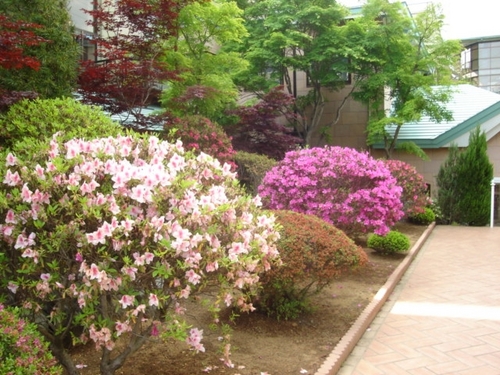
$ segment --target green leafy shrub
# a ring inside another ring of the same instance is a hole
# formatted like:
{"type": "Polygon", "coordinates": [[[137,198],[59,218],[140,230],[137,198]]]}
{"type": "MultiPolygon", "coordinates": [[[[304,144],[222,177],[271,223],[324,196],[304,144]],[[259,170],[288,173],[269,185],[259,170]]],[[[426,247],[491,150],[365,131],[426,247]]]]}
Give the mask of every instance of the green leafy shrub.
{"type": "Polygon", "coordinates": [[[431,208],[427,207],[425,207],[423,212],[413,214],[413,215],[409,217],[410,222],[420,225],[428,225],[435,221],[436,217],[434,212],[431,208]]]}
{"type": "Polygon", "coordinates": [[[446,222],[443,216],[443,214],[440,207],[436,201],[436,200],[429,198],[428,199],[427,208],[428,208],[434,213],[435,219],[436,224],[446,224],[446,222]]]}
{"type": "Polygon", "coordinates": [[[35,324],[29,323],[19,318],[17,310],[5,308],[1,303],[0,306],[0,374],[25,375],[41,374],[54,375],[62,374],[62,367],[56,366],[57,362],[53,357],[48,348],[48,345],[38,331],[35,324]]]}
{"type": "Polygon", "coordinates": [[[410,242],[407,236],[400,232],[391,230],[384,236],[374,234],[368,235],[367,246],[379,252],[386,254],[392,253],[403,252],[407,251],[410,247],[410,242]]]}
{"type": "Polygon", "coordinates": [[[17,103],[11,107],[7,113],[0,118],[0,141],[5,148],[12,148],[16,142],[21,142],[16,146],[16,150],[22,150],[27,148],[26,143],[35,140],[43,142],[51,138],[54,133],[61,132],[64,139],[68,140],[75,137],[87,139],[91,139],[106,136],[115,136],[124,132],[121,126],[113,121],[99,108],[86,105],[78,102],[71,98],[60,98],[56,99],[47,99],[25,100],[17,103]]]}
{"type": "Polygon", "coordinates": [[[206,118],[202,116],[193,115],[184,117],[178,121],[167,121],[164,125],[164,129],[163,138],[170,141],[181,140],[186,150],[194,150],[195,153],[203,152],[216,158],[223,164],[227,163],[231,166],[233,170],[237,168],[234,162],[235,152],[232,147],[231,140],[222,127],[206,118]],[[175,129],[175,132],[170,131],[175,129]]]}
{"type": "Polygon", "coordinates": [[[262,288],[257,304],[262,310],[279,319],[294,319],[308,307],[307,297],[328,285],[337,277],[343,273],[355,267],[364,265],[367,261],[367,254],[341,231],[325,221],[315,216],[302,214],[290,211],[273,211],[281,228],[280,232],[281,238],[277,245],[283,264],[279,267],[273,268],[261,276],[262,288]]]}
{"type": "Polygon", "coordinates": [[[258,193],[258,187],[261,183],[266,173],[276,165],[276,161],[264,155],[246,152],[242,151],[238,151],[235,155],[234,159],[237,165],[237,173],[240,181],[246,189],[246,191],[254,196],[258,193]]]}

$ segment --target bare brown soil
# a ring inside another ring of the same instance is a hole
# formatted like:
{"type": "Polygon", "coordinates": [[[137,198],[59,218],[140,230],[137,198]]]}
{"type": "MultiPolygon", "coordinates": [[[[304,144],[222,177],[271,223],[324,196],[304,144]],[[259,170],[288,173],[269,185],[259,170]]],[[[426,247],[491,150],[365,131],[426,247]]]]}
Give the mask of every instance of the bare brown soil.
{"type": "MultiPolygon", "coordinates": [[[[294,321],[278,321],[256,312],[240,316],[233,325],[231,359],[234,364],[233,368],[225,367],[221,360],[219,332],[213,332],[208,327],[210,315],[191,316],[193,325],[204,330],[204,344],[207,352],[195,354],[181,341],[151,341],[128,359],[123,368],[117,370],[116,375],[137,375],[141,374],[154,375],[195,375],[199,374],[228,375],[294,375],[303,373],[314,374],[332,350],[401,261],[405,258],[406,254],[383,256],[365,247],[369,260],[368,265],[340,278],[312,299],[313,310],[294,321]]],[[[98,375],[100,355],[92,344],[74,351],[73,356],[77,363],[82,363],[88,366],[81,371],[82,375],[98,375]]],[[[406,223],[399,223],[395,229],[407,234],[413,245],[427,228],[406,223]]]]}

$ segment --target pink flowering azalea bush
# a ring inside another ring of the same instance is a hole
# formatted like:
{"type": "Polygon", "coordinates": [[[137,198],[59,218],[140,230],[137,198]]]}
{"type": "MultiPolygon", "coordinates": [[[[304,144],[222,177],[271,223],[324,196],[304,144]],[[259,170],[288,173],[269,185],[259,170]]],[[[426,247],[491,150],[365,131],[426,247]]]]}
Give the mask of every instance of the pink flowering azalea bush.
{"type": "Polygon", "coordinates": [[[62,375],[62,370],[48,348],[48,344],[37,330],[36,325],[19,318],[18,313],[16,309],[7,309],[0,303],[0,374],[31,375],[62,375]]]}
{"type": "Polygon", "coordinates": [[[258,189],[265,207],[276,210],[289,210],[301,213],[316,215],[352,236],[362,233],[373,232],[384,235],[403,215],[401,199],[401,189],[383,161],[376,160],[369,155],[349,148],[335,147],[325,147],[288,152],[283,160],[267,173],[258,189]]]}
{"type": "Polygon", "coordinates": [[[182,339],[196,351],[203,351],[203,331],[184,323],[183,314],[187,312],[184,303],[196,291],[210,284],[216,285],[218,295],[210,309],[216,312],[226,306],[235,306],[242,311],[252,311],[251,294],[258,286],[259,275],[279,261],[275,244],[279,237],[272,214],[260,210],[260,198],[243,195],[231,167],[203,153],[196,155],[184,151],[181,141],[174,144],[154,138],[136,135],[101,138],[89,141],[77,139],[64,142],[55,135],[45,155],[38,155],[29,160],[21,160],[11,153],[6,156],[0,196],[0,237],[2,253],[0,259],[0,299],[20,307],[22,313],[33,321],[48,340],[55,355],[70,374],[77,374],[82,364],[74,364],[62,342],[71,336],[75,342],[93,341],[101,354],[101,374],[110,374],[123,365],[128,355],[138,350],[149,337],[160,335],[182,339]],[[116,346],[118,339],[125,340],[125,345],[116,346]],[[84,332],[74,336],[75,327],[84,332]]]}
{"type": "Polygon", "coordinates": [[[427,188],[423,176],[417,172],[416,168],[409,164],[399,160],[384,160],[385,164],[391,172],[391,173],[396,179],[398,184],[402,189],[401,199],[403,204],[403,210],[406,218],[416,214],[423,213],[424,210],[427,204],[427,196],[426,192],[427,188]]]}

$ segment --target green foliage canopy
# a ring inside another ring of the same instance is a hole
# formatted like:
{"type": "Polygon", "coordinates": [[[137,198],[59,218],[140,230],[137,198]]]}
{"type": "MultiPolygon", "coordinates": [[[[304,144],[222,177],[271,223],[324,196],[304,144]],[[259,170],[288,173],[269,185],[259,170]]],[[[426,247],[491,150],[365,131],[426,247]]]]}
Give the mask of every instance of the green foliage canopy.
{"type": "Polygon", "coordinates": [[[302,71],[307,74],[311,90],[298,104],[297,109],[302,116],[301,122],[296,125],[296,129],[308,144],[312,134],[319,129],[319,121],[322,117],[325,101],[323,89],[337,90],[345,86],[345,73],[349,71],[349,61],[357,56],[356,40],[347,33],[349,30],[343,27],[348,10],[333,0],[264,0],[247,4],[244,14],[249,35],[237,48],[252,63],[247,71],[239,77],[239,81],[246,89],[255,91],[266,90],[277,85],[283,80],[288,92],[297,96],[294,78],[297,71],[302,71]]]}
{"type": "Polygon", "coordinates": [[[243,24],[242,12],[238,7],[235,2],[222,0],[189,4],[180,11],[178,20],[180,27],[178,36],[170,38],[165,44],[165,61],[180,71],[180,79],[168,81],[162,97],[163,105],[178,115],[202,115],[216,122],[223,109],[235,105],[239,93],[233,79],[236,74],[246,68],[247,63],[238,53],[224,51],[219,47],[225,44],[238,41],[248,33],[243,24]]]}
{"type": "Polygon", "coordinates": [[[397,140],[401,127],[406,123],[419,120],[424,114],[437,122],[452,119],[452,114],[442,105],[449,100],[451,92],[449,88],[454,62],[458,59],[461,48],[459,41],[444,41],[441,36],[441,30],[444,23],[444,17],[439,6],[429,5],[425,11],[412,18],[406,8],[399,2],[390,3],[386,0],[370,0],[363,8],[363,16],[352,21],[360,31],[360,41],[363,45],[365,58],[358,61],[354,71],[357,77],[357,89],[353,94],[354,98],[367,105],[369,109],[369,122],[367,131],[369,144],[383,141],[386,155],[389,159],[395,148],[399,147],[423,157],[423,152],[414,145],[402,144],[398,146],[397,140]],[[387,132],[388,126],[392,128],[391,134],[387,132]],[[436,85],[442,86],[437,90],[436,85]]]}

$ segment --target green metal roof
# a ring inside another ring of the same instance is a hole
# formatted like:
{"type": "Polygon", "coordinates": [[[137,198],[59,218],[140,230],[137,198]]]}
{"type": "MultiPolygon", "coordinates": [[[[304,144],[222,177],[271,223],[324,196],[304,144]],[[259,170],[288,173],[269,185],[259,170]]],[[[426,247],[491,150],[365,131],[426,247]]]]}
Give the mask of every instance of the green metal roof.
{"type": "MultiPolygon", "coordinates": [[[[477,126],[481,125],[482,129],[487,133],[488,140],[500,131],[500,95],[487,90],[470,85],[458,85],[453,87],[453,91],[451,95],[451,100],[444,105],[453,114],[453,120],[438,123],[428,117],[423,117],[420,121],[405,124],[401,127],[397,142],[412,141],[422,148],[433,148],[448,147],[452,141],[461,146],[467,146],[468,142],[468,133],[477,126]]],[[[390,126],[385,129],[390,133],[394,134],[395,126],[390,126]]],[[[382,148],[383,144],[374,144],[374,148],[382,148]]]]}

